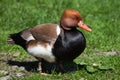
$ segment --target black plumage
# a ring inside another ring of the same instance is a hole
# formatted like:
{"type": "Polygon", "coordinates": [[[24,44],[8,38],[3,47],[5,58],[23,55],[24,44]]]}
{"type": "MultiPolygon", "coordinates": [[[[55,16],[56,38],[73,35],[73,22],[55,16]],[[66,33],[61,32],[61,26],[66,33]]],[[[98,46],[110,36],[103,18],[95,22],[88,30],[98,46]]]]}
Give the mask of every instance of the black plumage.
{"type": "Polygon", "coordinates": [[[75,28],[71,29],[73,30],[63,30],[63,32],[61,32],[57,39],[55,43],[52,51],[55,56],[57,60],[58,61],[62,61],[63,62],[67,61],[71,61],[80,55],[84,50],[86,46],[86,41],[84,35],[83,36],[82,32],[79,31],[75,28]]]}

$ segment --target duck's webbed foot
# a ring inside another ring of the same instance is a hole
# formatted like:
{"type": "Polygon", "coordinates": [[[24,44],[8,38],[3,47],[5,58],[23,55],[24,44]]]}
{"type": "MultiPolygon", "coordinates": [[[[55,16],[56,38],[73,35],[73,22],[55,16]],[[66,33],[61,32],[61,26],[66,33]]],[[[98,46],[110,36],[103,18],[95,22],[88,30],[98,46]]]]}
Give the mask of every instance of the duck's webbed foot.
{"type": "Polygon", "coordinates": [[[41,75],[47,75],[47,73],[44,73],[42,69],[42,61],[43,59],[36,57],[34,58],[38,59],[39,63],[38,61],[38,70],[41,75]]]}
{"type": "Polygon", "coordinates": [[[62,73],[66,73],[67,72],[64,67],[62,63],[60,62],[58,65],[60,70],[62,73]]]}
{"type": "Polygon", "coordinates": [[[43,62],[39,61],[38,66],[38,70],[41,74],[42,72],[42,63],[43,62]]]}

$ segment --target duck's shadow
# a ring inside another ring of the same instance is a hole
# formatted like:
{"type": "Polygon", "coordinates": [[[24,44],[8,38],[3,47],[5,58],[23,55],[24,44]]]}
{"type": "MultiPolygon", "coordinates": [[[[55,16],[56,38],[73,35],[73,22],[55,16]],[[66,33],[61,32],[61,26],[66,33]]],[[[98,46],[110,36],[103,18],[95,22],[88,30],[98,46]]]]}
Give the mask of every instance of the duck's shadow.
{"type": "MultiPolygon", "coordinates": [[[[11,66],[13,66],[24,67],[26,71],[38,71],[38,64],[39,62],[38,61],[34,61],[24,62],[16,61],[8,60],[7,64],[11,66]]],[[[82,69],[86,67],[86,65],[83,65],[77,64],[74,62],[66,62],[68,63],[64,63],[63,66],[67,74],[67,72],[74,72],[82,69]]],[[[42,68],[43,72],[50,74],[53,72],[53,71],[58,73],[61,72],[58,68],[58,65],[49,63],[44,61],[42,63],[42,68]]]]}

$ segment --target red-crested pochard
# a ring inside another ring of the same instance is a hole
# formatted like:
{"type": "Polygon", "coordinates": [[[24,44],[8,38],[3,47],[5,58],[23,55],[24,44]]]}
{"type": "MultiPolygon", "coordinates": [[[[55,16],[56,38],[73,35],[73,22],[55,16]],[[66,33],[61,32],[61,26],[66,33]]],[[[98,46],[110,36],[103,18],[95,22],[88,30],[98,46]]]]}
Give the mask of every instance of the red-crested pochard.
{"type": "Polygon", "coordinates": [[[63,66],[62,68],[62,63],[69,61],[73,61],[73,59],[74,59],[80,55],[84,50],[86,46],[86,40],[82,32],[81,32],[76,28],[81,28],[90,32],[91,30],[90,28],[85,25],[79,12],[75,10],[65,10],[62,15],[61,17],[60,24],[54,24],[50,23],[38,25],[32,28],[26,29],[18,33],[12,34],[10,36],[10,40],[8,40],[8,43],[13,43],[21,46],[31,55],[35,57],[39,60],[43,59],[44,60],[50,63],[54,63],[58,64],[60,69],[64,71],[63,66]]]}

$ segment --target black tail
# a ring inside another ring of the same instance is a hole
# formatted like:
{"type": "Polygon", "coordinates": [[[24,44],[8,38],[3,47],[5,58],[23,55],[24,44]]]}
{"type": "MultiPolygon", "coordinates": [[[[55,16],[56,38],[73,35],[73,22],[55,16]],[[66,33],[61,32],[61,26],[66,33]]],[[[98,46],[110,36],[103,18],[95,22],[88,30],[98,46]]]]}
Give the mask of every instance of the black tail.
{"type": "Polygon", "coordinates": [[[15,33],[17,34],[10,34],[9,36],[9,40],[6,42],[9,44],[16,44],[22,46],[24,49],[26,44],[26,40],[25,40],[21,37],[20,33],[15,33]]]}
{"type": "Polygon", "coordinates": [[[8,44],[15,44],[14,37],[15,39],[16,34],[11,34],[10,33],[9,38],[7,41],[8,44]]]}

